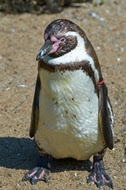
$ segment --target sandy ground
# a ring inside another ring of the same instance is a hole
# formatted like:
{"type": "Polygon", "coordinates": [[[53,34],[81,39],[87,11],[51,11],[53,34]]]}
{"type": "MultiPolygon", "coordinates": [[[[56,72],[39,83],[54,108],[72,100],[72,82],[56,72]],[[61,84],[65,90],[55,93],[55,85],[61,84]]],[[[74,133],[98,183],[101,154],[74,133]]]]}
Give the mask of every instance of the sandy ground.
{"type": "Polygon", "coordinates": [[[98,55],[102,70],[103,75],[108,88],[115,115],[115,126],[114,130],[115,134],[115,148],[111,151],[108,150],[104,159],[107,171],[113,180],[115,190],[126,190],[126,58],[125,54],[126,46],[126,5],[124,0],[116,1],[112,0],[110,4],[105,4],[100,7],[95,7],[91,4],[81,4],[81,7],[71,7],[64,9],[63,13],[50,15],[20,14],[0,14],[0,68],[1,72],[0,79],[0,99],[1,103],[0,124],[0,190],[36,190],[40,189],[47,190],[54,190],[56,189],[67,190],[71,189],[76,190],[96,190],[97,188],[92,184],[87,185],[86,180],[91,162],[78,162],[74,160],[67,159],[63,160],[52,160],[52,171],[51,178],[48,184],[40,182],[33,186],[28,182],[22,182],[21,180],[23,176],[27,171],[35,166],[37,161],[38,155],[34,143],[29,137],[29,129],[31,109],[37,72],[37,63],[35,60],[36,55],[43,42],[43,32],[46,26],[53,20],[57,18],[67,18],[73,21],[82,27],[91,41],[98,55]]]}

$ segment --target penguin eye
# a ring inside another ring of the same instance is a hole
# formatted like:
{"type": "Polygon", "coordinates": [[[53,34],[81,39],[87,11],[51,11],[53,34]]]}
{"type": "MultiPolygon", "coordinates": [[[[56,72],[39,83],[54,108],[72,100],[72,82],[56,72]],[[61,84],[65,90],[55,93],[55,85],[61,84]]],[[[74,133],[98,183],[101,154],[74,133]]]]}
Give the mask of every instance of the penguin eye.
{"type": "Polygon", "coordinates": [[[67,39],[63,37],[59,40],[62,42],[65,42],[66,40],[67,39]]]}

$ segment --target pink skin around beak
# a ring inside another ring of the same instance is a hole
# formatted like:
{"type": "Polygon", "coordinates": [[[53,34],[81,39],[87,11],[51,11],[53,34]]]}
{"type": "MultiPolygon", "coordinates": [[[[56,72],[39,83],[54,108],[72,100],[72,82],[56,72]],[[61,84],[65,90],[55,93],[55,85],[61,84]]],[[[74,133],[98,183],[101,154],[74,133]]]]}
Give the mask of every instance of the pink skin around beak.
{"type": "Polygon", "coordinates": [[[56,36],[51,36],[50,40],[54,43],[52,47],[52,51],[51,49],[50,53],[55,53],[56,52],[58,48],[60,43],[62,42],[55,37],[56,36]]]}
{"type": "Polygon", "coordinates": [[[37,62],[38,61],[43,59],[44,57],[48,55],[56,52],[59,47],[60,42],[61,44],[61,39],[57,39],[55,36],[51,36],[50,39],[47,39],[47,36],[45,36],[45,44],[41,47],[37,56],[36,57],[37,62]]]}

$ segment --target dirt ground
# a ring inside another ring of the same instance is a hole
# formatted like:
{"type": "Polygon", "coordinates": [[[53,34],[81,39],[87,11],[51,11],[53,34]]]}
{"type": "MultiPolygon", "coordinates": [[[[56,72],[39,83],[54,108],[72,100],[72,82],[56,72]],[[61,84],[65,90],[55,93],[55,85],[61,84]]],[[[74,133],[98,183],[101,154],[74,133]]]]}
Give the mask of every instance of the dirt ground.
{"type": "Polygon", "coordinates": [[[32,14],[0,14],[0,68],[1,72],[0,79],[0,99],[1,103],[0,124],[0,190],[37,190],[41,189],[46,190],[67,190],[71,189],[76,190],[96,190],[97,188],[92,183],[87,185],[86,180],[91,162],[78,162],[70,159],[56,160],[52,159],[52,173],[49,183],[40,182],[33,186],[28,182],[22,182],[22,178],[27,171],[35,166],[37,161],[38,155],[34,143],[29,137],[29,130],[31,109],[37,72],[37,63],[35,60],[36,55],[43,42],[43,33],[46,26],[53,20],[59,18],[66,18],[72,20],[83,28],[94,47],[99,58],[104,78],[109,90],[109,93],[115,115],[115,126],[114,130],[115,134],[115,148],[111,151],[108,150],[104,158],[107,171],[113,180],[115,190],[126,190],[126,58],[125,54],[126,46],[126,4],[124,0],[117,1],[113,0],[100,7],[95,7],[91,4],[87,3],[79,4],[82,6],[74,6],[64,9],[61,13],[55,14],[44,14],[38,15],[32,14]]]}

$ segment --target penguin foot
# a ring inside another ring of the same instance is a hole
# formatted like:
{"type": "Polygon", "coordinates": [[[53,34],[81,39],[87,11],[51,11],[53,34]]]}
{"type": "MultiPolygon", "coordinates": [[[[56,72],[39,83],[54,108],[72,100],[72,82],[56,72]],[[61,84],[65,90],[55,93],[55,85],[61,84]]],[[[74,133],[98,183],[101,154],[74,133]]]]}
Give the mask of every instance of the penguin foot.
{"type": "Polygon", "coordinates": [[[48,169],[41,167],[36,167],[34,168],[27,173],[23,178],[22,181],[30,181],[30,182],[32,185],[37,183],[39,181],[45,181],[47,183],[49,178],[50,172],[48,169]]]}
{"type": "Polygon", "coordinates": [[[22,180],[23,181],[30,181],[30,182],[32,185],[37,183],[39,181],[45,181],[47,183],[49,178],[50,172],[48,169],[50,168],[49,159],[49,155],[47,154],[41,154],[39,157],[39,159],[37,167],[36,167],[31,170],[26,174],[25,175],[22,180]]]}
{"type": "Polygon", "coordinates": [[[108,187],[113,189],[113,184],[111,179],[106,172],[104,168],[104,165],[102,157],[100,157],[94,156],[94,159],[92,171],[87,178],[87,183],[92,182],[94,182],[99,189],[101,189],[104,185],[108,186],[108,187]]]}

